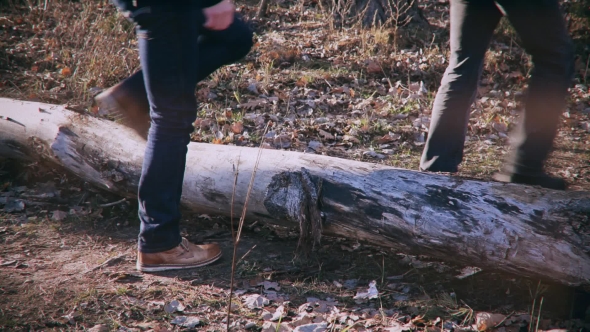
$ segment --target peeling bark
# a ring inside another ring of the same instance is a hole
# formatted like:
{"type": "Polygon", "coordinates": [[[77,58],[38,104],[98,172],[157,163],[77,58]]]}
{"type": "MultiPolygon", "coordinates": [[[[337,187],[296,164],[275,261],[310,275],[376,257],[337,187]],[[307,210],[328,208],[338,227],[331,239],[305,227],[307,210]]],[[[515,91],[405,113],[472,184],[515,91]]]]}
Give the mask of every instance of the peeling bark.
{"type": "MultiPolygon", "coordinates": [[[[263,150],[249,203],[247,218],[273,224],[300,227],[303,241],[319,242],[321,234],[346,237],[415,254],[422,254],[448,261],[556,281],[568,285],[590,285],[590,192],[560,192],[533,187],[471,180],[423,173],[368,163],[287,151],[263,150]]],[[[115,123],[78,114],[55,105],[0,99],[0,157],[45,161],[62,167],[94,185],[126,197],[135,197],[143,157],[144,143],[129,129],[115,123]]],[[[237,181],[235,210],[240,210],[244,204],[247,188],[256,159],[257,149],[231,146],[190,143],[182,200],[185,207],[201,213],[229,215],[234,179],[234,166],[240,170],[237,181]]]]}

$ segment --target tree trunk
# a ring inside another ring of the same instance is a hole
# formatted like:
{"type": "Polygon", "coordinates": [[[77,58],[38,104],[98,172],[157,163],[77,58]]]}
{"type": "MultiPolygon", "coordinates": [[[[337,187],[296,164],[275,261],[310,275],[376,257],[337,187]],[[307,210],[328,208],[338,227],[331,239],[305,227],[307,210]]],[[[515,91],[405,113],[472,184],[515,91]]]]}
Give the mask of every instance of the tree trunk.
{"type": "MultiPolygon", "coordinates": [[[[275,224],[300,227],[302,238],[317,242],[322,234],[346,237],[376,245],[395,248],[410,254],[421,254],[448,261],[551,280],[570,285],[590,285],[590,192],[561,192],[526,186],[477,181],[393,168],[381,165],[317,155],[275,150],[262,150],[248,206],[247,219],[275,224]]],[[[43,160],[62,167],[94,185],[127,197],[135,197],[145,144],[128,129],[118,124],[69,111],[60,106],[0,99],[0,156],[22,159],[43,160]]],[[[185,206],[197,212],[222,215],[229,215],[236,168],[238,174],[234,210],[241,211],[259,150],[254,148],[192,143],[189,148],[182,201],[185,206]]]]}

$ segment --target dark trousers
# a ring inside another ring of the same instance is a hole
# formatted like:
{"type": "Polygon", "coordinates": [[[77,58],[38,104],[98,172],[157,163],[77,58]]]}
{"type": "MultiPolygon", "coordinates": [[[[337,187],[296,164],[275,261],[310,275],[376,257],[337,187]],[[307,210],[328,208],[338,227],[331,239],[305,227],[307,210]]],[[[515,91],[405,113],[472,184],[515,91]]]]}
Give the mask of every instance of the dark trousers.
{"type": "Polygon", "coordinates": [[[530,79],[525,102],[525,110],[515,131],[512,136],[512,149],[506,161],[505,171],[509,173],[535,175],[543,172],[543,165],[551,149],[559,121],[559,117],[565,106],[565,98],[573,73],[573,46],[568,34],[557,0],[450,0],[450,39],[451,53],[449,63],[434,102],[431,122],[427,140],[421,159],[420,169],[430,171],[456,172],[463,157],[463,150],[469,115],[470,107],[475,98],[485,55],[494,31],[504,13],[521,38],[524,49],[531,55],[534,66],[530,79]]]}
{"type": "Polygon", "coordinates": [[[137,23],[137,32],[142,70],[124,81],[122,88],[132,94],[139,104],[148,102],[151,121],[138,191],[140,227],[139,251],[149,253],[165,251],[176,247],[181,241],[179,222],[181,217],[180,204],[186,160],[187,149],[197,112],[195,93],[196,84],[221,66],[235,61],[246,55],[252,47],[252,32],[239,18],[225,31],[210,31],[203,28],[205,18],[197,0],[181,5],[164,4],[156,6],[133,8],[128,1],[117,1],[118,6],[129,13],[130,18],[137,23]]]}

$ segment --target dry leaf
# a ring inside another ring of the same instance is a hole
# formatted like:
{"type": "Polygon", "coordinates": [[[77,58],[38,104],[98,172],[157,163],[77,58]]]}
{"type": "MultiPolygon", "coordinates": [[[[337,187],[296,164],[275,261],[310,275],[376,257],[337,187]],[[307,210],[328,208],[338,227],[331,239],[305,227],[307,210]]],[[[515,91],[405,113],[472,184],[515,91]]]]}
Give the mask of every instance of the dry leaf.
{"type": "Polygon", "coordinates": [[[359,144],[360,142],[360,140],[355,137],[351,135],[344,135],[343,137],[343,141],[347,141],[359,144]]]}
{"type": "Polygon", "coordinates": [[[381,73],[382,71],[381,67],[377,62],[373,60],[369,60],[367,66],[367,72],[370,73],[381,73]]]}
{"type": "Polygon", "coordinates": [[[307,85],[308,81],[307,78],[303,77],[301,78],[295,83],[297,87],[302,87],[306,85],[307,85]]]}
{"type": "Polygon", "coordinates": [[[333,135],[328,132],[321,129],[318,129],[319,134],[326,139],[331,139],[329,140],[336,138],[333,135]]]}
{"type": "Polygon", "coordinates": [[[389,133],[376,140],[376,142],[379,144],[383,144],[392,142],[400,139],[401,137],[401,135],[393,133],[389,133]]]}
{"type": "Polygon", "coordinates": [[[247,307],[251,309],[257,309],[262,308],[270,303],[270,301],[266,298],[262,296],[255,294],[252,295],[244,296],[243,299],[247,307]]]}
{"type": "Polygon", "coordinates": [[[496,122],[492,125],[494,129],[495,130],[500,133],[504,133],[507,132],[507,125],[503,123],[497,122],[496,122]]]}
{"type": "Polygon", "coordinates": [[[71,69],[69,67],[65,67],[61,69],[61,74],[62,76],[67,77],[71,75],[72,73],[71,69]]]}
{"type": "Polygon", "coordinates": [[[476,326],[478,331],[485,331],[493,328],[504,321],[506,318],[506,316],[499,314],[494,314],[485,312],[481,312],[476,314],[476,326]]]}
{"type": "Polygon", "coordinates": [[[68,215],[68,213],[60,210],[56,210],[52,212],[52,220],[56,221],[60,221],[65,219],[68,215]]]}
{"type": "Polygon", "coordinates": [[[244,128],[243,124],[240,122],[235,122],[230,126],[230,130],[235,134],[240,134],[243,132],[244,128]]]}

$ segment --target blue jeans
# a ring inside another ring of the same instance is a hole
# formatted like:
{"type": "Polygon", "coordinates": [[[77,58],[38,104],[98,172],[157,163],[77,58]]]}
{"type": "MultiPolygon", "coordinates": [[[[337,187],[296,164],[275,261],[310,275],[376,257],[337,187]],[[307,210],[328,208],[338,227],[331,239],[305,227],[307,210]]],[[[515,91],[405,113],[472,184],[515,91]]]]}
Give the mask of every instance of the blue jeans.
{"type": "Polygon", "coordinates": [[[565,97],[573,75],[573,45],[569,37],[557,0],[450,0],[450,35],[451,53],[448,66],[435,99],[429,132],[420,165],[421,170],[449,172],[456,172],[462,160],[470,107],[475,98],[484,58],[493,33],[503,14],[498,5],[502,8],[521,39],[524,49],[531,55],[534,66],[529,83],[524,113],[513,136],[513,145],[505,166],[505,171],[512,174],[535,175],[543,173],[543,164],[549,153],[556,133],[560,115],[565,106],[565,97]]]}
{"type": "Polygon", "coordinates": [[[203,28],[205,18],[197,0],[180,5],[167,3],[146,7],[133,8],[130,1],[121,0],[116,2],[120,9],[127,10],[128,15],[136,24],[142,70],[123,82],[124,88],[134,94],[139,103],[148,101],[151,120],[138,192],[140,228],[138,247],[141,252],[150,253],[165,251],[178,246],[181,241],[179,222],[181,217],[180,206],[187,150],[197,112],[195,90],[197,83],[223,65],[236,61],[246,55],[252,46],[252,32],[239,18],[225,31],[210,31],[203,28]]]}

